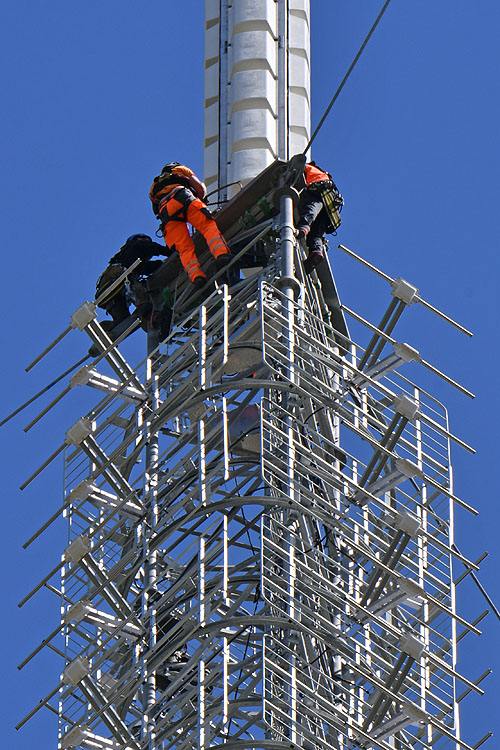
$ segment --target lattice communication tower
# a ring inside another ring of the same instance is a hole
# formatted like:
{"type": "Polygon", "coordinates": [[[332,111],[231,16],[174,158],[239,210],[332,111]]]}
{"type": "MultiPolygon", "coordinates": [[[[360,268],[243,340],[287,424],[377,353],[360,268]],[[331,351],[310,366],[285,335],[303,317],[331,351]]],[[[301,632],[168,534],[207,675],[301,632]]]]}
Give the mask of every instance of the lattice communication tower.
{"type": "MultiPolygon", "coordinates": [[[[67,430],[61,448],[25,482],[25,487],[58,453],[64,453],[64,502],[37,534],[64,512],[71,537],[60,561],[24,599],[60,576],[61,624],[23,663],[56,642],[64,661],[59,682],[19,726],[46,704],[59,715],[59,747],[86,750],[162,750],[192,748],[347,750],[357,748],[389,750],[472,749],[460,736],[458,708],[461,690],[482,692],[479,685],[456,672],[457,638],[479,629],[456,612],[453,561],[477,567],[458,553],[453,536],[454,503],[472,511],[453,491],[449,443],[470,448],[450,431],[446,407],[402,373],[418,364],[468,393],[423,359],[417,348],[393,338],[397,322],[412,304],[421,304],[445,319],[404,279],[393,279],[344,246],[340,249],[388,282],[388,307],[377,325],[340,303],[328,260],[308,277],[303,270],[304,253],[294,237],[295,183],[306,161],[279,149],[280,131],[275,130],[281,159],[265,156],[266,166],[252,179],[226,171],[224,175],[246,183],[216,215],[235,257],[228,270],[215,271],[201,237],[194,237],[200,259],[215,284],[196,297],[174,256],[136,293],[157,303],[168,286],[173,314],[171,333],[160,343],[154,329],[148,332],[148,355],[132,366],[123,356],[121,343],[140,323],[135,316],[109,335],[98,320],[95,303],[87,301],[73,313],[69,327],[89,335],[95,356],[70,381],[96,390],[96,405],[67,430]],[[352,320],[360,333],[354,342],[348,326],[352,320]]],[[[226,2],[207,3],[207,26],[221,52],[212,81],[253,69],[240,58],[224,61],[224,38],[234,41],[239,34],[274,33],[277,64],[295,70],[280,49],[294,49],[293,36],[309,23],[307,3],[247,3],[269,13],[255,29],[226,2]]],[[[218,133],[213,133],[212,177],[222,185],[220,165],[243,141],[237,137],[222,158],[218,133]]],[[[304,147],[308,136],[308,114],[293,131],[304,147]]],[[[239,154],[242,165],[260,156],[239,154]]]]}

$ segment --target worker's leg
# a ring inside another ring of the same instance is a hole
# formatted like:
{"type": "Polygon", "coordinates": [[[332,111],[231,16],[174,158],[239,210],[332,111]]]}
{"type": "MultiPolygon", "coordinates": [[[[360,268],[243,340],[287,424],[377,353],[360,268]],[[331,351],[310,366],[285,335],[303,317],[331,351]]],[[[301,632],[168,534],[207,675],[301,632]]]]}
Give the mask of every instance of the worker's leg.
{"type": "Polygon", "coordinates": [[[224,238],[210,212],[205,205],[200,199],[194,199],[187,208],[187,218],[194,228],[202,233],[206,241],[210,251],[216,260],[222,256],[230,256],[230,251],[224,238]]]}
{"type": "Polygon", "coordinates": [[[125,290],[119,290],[119,292],[112,298],[110,302],[106,303],[106,307],[104,308],[108,314],[112,317],[114,326],[127,318],[130,314],[126,296],[125,290]]]}
{"type": "Polygon", "coordinates": [[[329,219],[323,207],[317,215],[310,227],[306,240],[308,255],[304,263],[304,269],[307,274],[311,273],[324,259],[324,236],[329,224],[329,219]]]}
{"type": "MultiPolygon", "coordinates": [[[[178,251],[182,264],[192,283],[198,278],[206,278],[195,252],[194,245],[190,236],[187,225],[184,221],[179,221],[174,219],[167,222],[164,228],[164,234],[165,244],[178,251]]],[[[182,209],[182,205],[173,198],[167,204],[168,215],[170,216],[182,209]]]]}
{"type": "Polygon", "coordinates": [[[318,252],[323,253],[323,248],[324,236],[329,223],[329,219],[324,208],[318,214],[316,218],[311,225],[309,233],[308,233],[306,242],[309,253],[314,252],[318,252]]]}
{"type": "Polygon", "coordinates": [[[300,218],[296,226],[297,230],[301,230],[306,234],[308,234],[310,228],[323,208],[323,203],[319,194],[306,189],[301,192],[299,204],[299,208],[300,218]]]}

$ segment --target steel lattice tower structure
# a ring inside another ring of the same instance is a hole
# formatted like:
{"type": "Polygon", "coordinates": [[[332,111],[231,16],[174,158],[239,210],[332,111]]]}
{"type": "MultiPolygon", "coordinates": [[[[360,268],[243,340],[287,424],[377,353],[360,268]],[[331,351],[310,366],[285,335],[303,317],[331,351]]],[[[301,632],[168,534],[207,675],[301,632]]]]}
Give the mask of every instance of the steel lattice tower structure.
{"type": "Polygon", "coordinates": [[[59,575],[61,579],[61,623],[23,663],[63,636],[63,663],[59,682],[26,719],[48,704],[59,714],[59,747],[86,750],[161,750],[223,746],[230,750],[300,748],[311,750],[419,750],[472,749],[460,736],[458,706],[461,690],[482,690],[456,671],[456,638],[479,629],[456,612],[452,562],[457,559],[474,569],[453,544],[453,505],[473,510],[453,492],[450,443],[470,448],[450,431],[446,408],[402,372],[428,368],[456,388],[468,392],[426,361],[416,348],[393,337],[397,322],[412,304],[421,304],[442,317],[407,281],[392,278],[342,245],[342,250],[389,282],[388,308],[377,325],[340,303],[328,261],[307,277],[303,270],[304,253],[294,237],[295,183],[305,159],[291,157],[305,149],[309,133],[309,3],[305,0],[206,0],[205,164],[208,187],[242,183],[216,217],[234,254],[233,268],[251,268],[252,273],[215,272],[200,237],[194,238],[203,263],[216,282],[212,290],[196,297],[172,257],[142,291],[154,301],[168,286],[172,299],[172,330],[162,343],[150,330],[146,360],[131,366],[121,352],[121,341],[139,324],[135,318],[111,339],[97,319],[95,302],[85,302],[71,317],[70,327],[90,336],[96,357],[73,376],[70,386],[85,385],[100,394],[91,410],[66,431],[63,445],[45,462],[64,452],[64,501],[37,535],[62,512],[67,516],[70,539],[59,563],[23,601],[59,575]],[[361,333],[354,342],[346,322],[350,318],[361,333]]]}

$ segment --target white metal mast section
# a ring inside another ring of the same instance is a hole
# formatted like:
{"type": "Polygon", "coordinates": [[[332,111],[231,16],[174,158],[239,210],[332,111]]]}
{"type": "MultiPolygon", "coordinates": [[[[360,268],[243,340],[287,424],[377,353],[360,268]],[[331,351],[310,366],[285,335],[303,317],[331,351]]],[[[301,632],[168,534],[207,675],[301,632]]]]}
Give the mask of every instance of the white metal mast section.
{"type": "Polygon", "coordinates": [[[135,296],[171,304],[172,331],[157,345],[150,330],[147,359],[132,367],[123,356],[121,342],[139,323],[132,317],[126,330],[107,332],[98,320],[94,301],[79,306],[57,343],[73,328],[90,336],[96,354],[91,364],[80,369],[51,406],[81,384],[100,394],[91,410],[66,430],[64,442],[22,486],[29,484],[49,462],[64,451],[64,501],[26,544],[33,541],[63,512],[69,521],[69,543],[60,559],[20,604],[44,586],[59,597],[62,617],[57,627],[23,660],[21,668],[46,647],[63,658],[60,680],[17,727],[46,705],[59,716],[59,750],[205,750],[222,746],[230,750],[473,750],[460,736],[458,700],[480,685],[456,672],[456,640],[474,631],[485,612],[470,623],[456,612],[453,561],[477,570],[453,545],[453,507],[474,510],[453,493],[449,443],[472,450],[450,431],[446,409],[399,370],[425,368],[469,396],[468,391],[428,363],[417,349],[393,337],[398,320],[412,304],[419,304],[462,328],[426,302],[409,282],[388,276],[342,245],[342,250],[390,284],[389,305],[378,325],[339,303],[327,259],[308,277],[293,232],[294,165],[279,161],[305,149],[309,132],[309,6],[299,0],[207,0],[206,179],[211,188],[238,180],[244,185],[216,216],[232,248],[236,273],[216,271],[198,236],[194,238],[202,264],[216,284],[197,295],[172,255],[135,296]],[[354,321],[363,345],[351,339],[343,315],[354,321]],[[241,279],[238,270],[252,267],[258,272],[241,279]]]}
{"type": "MultiPolygon", "coordinates": [[[[239,182],[245,184],[276,159],[286,160],[304,151],[310,135],[310,0],[206,0],[205,33],[205,90],[204,175],[209,192],[220,186],[239,182]]],[[[238,188],[233,185],[232,194],[238,188]]]]}

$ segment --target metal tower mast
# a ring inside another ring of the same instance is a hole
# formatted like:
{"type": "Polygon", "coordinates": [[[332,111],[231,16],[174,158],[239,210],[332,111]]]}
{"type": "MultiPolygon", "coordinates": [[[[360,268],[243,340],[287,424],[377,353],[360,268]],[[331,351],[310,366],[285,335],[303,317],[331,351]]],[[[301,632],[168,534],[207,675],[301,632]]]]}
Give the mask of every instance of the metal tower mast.
{"type": "Polygon", "coordinates": [[[310,20],[309,0],[247,0],[243,2],[228,0],[206,0],[205,35],[205,131],[204,135],[205,179],[209,192],[221,186],[221,197],[225,197],[224,186],[232,185],[234,194],[238,182],[245,184],[276,159],[286,160],[304,151],[310,135],[310,20]]]}
{"type": "Polygon", "coordinates": [[[159,344],[150,333],[147,359],[133,366],[124,358],[121,343],[139,323],[131,317],[128,329],[108,335],[97,319],[95,302],[84,302],[71,317],[70,327],[90,336],[95,354],[91,364],[79,370],[61,396],[81,384],[101,394],[89,412],[67,429],[63,445],[24,483],[25,487],[58,453],[64,453],[64,501],[35,537],[63,512],[69,521],[69,543],[61,558],[23,602],[45,585],[61,597],[61,624],[23,661],[23,666],[44,647],[56,648],[63,658],[61,678],[20,725],[47,704],[59,715],[59,747],[86,750],[161,750],[223,746],[231,750],[266,748],[417,750],[473,750],[460,736],[458,704],[465,694],[482,688],[456,671],[456,640],[479,629],[456,612],[453,562],[457,559],[473,570],[478,566],[462,557],[453,543],[454,504],[474,512],[453,490],[449,444],[471,449],[450,430],[446,408],[409,378],[424,367],[468,395],[468,391],[431,365],[415,347],[394,337],[398,320],[415,303],[459,326],[425,301],[411,283],[390,277],[347,248],[340,249],[389,283],[388,305],[379,323],[373,323],[339,302],[328,261],[307,277],[293,231],[294,187],[304,159],[287,159],[306,145],[309,130],[307,2],[260,0],[245,3],[207,0],[206,169],[211,186],[239,180],[245,185],[221,209],[216,218],[233,251],[233,270],[215,272],[200,236],[194,239],[205,269],[216,280],[212,291],[196,296],[173,256],[135,293],[170,300],[173,315],[170,335],[159,344]],[[259,269],[240,279],[240,268],[259,269]]]}

